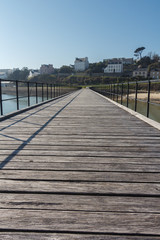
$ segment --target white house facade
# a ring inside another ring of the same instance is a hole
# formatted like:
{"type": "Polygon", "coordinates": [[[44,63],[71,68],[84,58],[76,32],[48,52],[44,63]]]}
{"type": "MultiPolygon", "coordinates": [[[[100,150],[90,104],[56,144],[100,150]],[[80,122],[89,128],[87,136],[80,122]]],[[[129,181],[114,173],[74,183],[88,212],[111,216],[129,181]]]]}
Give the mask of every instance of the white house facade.
{"type": "Polygon", "coordinates": [[[160,69],[155,69],[157,70],[152,70],[150,73],[150,77],[153,79],[160,79],[160,69]]]}
{"type": "Polygon", "coordinates": [[[54,68],[52,64],[48,64],[47,66],[47,64],[43,64],[42,66],[41,64],[40,70],[40,74],[50,74],[54,73],[54,68]]]}
{"type": "Polygon", "coordinates": [[[134,60],[133,62],[133,58],[114,58],[110,59],[104,59],[103,61],[107,62],[106,61],[109,63],[116,62],[120,62],[124,64],[124,65],[127,64],[133,64],[134,60]]]}
{"type": "Polygon", "coordinates": [[[88,57],[84,57],[86,58],[76,58],[74,63],[74,67],[75,71],[85,71],[89,66],[89,64],[88,57]]]}
{"type": "Polygon", "coordinates": [[[7,73],[5,72],[1,72],[0,75],[0,79],[6,79],[7,77],[7,73]]]}
{"type": "Polygon", "coordinates": [[[133,77],[140,76],[142,77],[147,78],[148,74],[148,69],[146,68],[140,68],[138,69],[133,71],[133,77]]]}
{"type": "Polygon", "coordinates": [[[119,62],[110,62],[112,63],[108,63],[107,67],[104,69],[104,73],[119,73],[123,72],[123,63],[119,62]]]}
{"type": "Polygon", "coordinates": [[[31,70],[29,73],[28,79],[36,76],[40,75],[40,72],[37,70],[31,70]]]}

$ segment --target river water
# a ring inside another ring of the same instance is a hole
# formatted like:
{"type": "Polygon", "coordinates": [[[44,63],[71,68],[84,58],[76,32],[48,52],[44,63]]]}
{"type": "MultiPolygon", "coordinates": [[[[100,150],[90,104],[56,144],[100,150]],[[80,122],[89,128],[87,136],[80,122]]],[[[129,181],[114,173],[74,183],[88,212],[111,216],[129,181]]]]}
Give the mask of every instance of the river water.
{"type": "MultiPolygon", "coordinates": [[[[149,118],[158,122],[160,122],[160,104],[150,104],[149,109],[149,118]]],[[[147,116],[147,103],[142,101],[137,101],[137,112],[145,116],[147,116]]],[[[134,110],[135,106],[135,101],[131,99],[129,101],[128,107],[133,110],[134,110]]],[[[126,99],[123,103],[124,106],[126,106],[127,102],[126,103],[126,99]]]]}
{"type": "MultiPolygon", "coordinates": [[[[10,98],[14,98],[16,96],[6,94],[2,94],[2,98],[3,100],[8,99],[11,99],[11,100],[3,101],[3,114],[5,115],[9,113],[13,112],[17,110],[17,101],[16,99],[12,99],[10,98]]],[[[19,98],[19,109],[23,109],[27,107],[28,107],[28,98],[26,97],[22,98],[19,98]]],[[[36,105],[36,97],[32,96],[30,98],[30,106],[34,105],[35,103],[36,105]]],[[[42,97],[38,97],[38,103],[42,102],[42,97]]],[[[44,101],[47,100],[46,96],[45,98],[44,96],[44,101]]]]}

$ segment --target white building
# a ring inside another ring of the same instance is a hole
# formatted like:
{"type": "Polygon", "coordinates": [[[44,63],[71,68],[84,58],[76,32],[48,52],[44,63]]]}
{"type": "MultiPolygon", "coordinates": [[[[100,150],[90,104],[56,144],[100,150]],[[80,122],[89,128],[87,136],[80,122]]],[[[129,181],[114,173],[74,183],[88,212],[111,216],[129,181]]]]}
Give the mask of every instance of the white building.
{"type": "Polygon", "coordinates": [[[133,58],[121,58],[121,62],[124,64],[133,64],[134,60],[133,62],[133,58]]]}
{"type": "Polygon", "coordinates": [[[76,58],[74,63],[74,67],[75,71],[85,71],[89,66],[89,64],[88,57],[84,57],[86,58],[76,58]]]}
{"type": "Polygon", "coordinates": [[[148,74],[148,69],[146,68],[138,68],[138,69],[133,71],[133,77],[140,76],[146,78],[147,78],[148,74]]]}
{"type": "Polygon", "coordinates": [[[160,69],[154,69],[156,70],[151,70],[150,75],[151,78],[154,79],[160,79],[160,69]]]}
{"type": "Polygon", "coordinates": [[[47,64],[43,64],[42,66],[41,64],[40,70],[40,74],[50,74],[54,73],[54,69],[52,64],[48,64],[47,66],[47,64]]]}
{"type": "Polygon", "coordinates": [[[0,79],[6,79],[10,73],[11,74],[13,71],[11,69],[0,69],[0,79]]]}
{"type": "Polygon", "coordinates": [[[119,73],[123,72],[123,63],[121,62],[110,62],[110,64],[109,62],[107,66],[104,70],[104,73],[119,73]]]}
{"type": "Polygon", "coordinates": [[[31,70],[29,73],[28,79],[32,78],[41,74],[40,73],[38,70],[31,70]]]}
{"type": "Polygon", "coordinates": [[[9,81],[2,81],[1,83],[1,87],[5,87],[12,86],[14,84],[9,81]]]}
{"type": "Polygon", "coordinates": [[[6,79],[7,77],[7,73],[5,72],[0,72],[0,79],[6,79]]]}
{"type": "Polygon", "coordinates": [[[120,62],[124,64],[133,64],[134,60],[133,62],[133,58],[113,58],[111,59],[105,59],[102,61],[106,62],[106,61],[110,63],[113,62],[120,62]]]}

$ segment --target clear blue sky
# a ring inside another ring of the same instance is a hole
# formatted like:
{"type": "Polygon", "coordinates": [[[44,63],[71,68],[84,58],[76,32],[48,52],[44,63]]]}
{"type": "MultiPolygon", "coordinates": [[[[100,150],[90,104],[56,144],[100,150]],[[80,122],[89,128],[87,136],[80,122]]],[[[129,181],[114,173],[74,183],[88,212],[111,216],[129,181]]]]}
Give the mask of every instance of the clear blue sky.
{"type": "Polygon", "coordinates": [[[25,67],[36,69],[42,64],[53,64],[54,67],[59,67],[63,65],[69,65],[74,63],[75,57],[88,57],[90,62],[102,61],[103,59],[115,57],[133,57],[133,53],[135,49],[142,46],[147,47],[143,54],[146,55],[150,52],[160,54],[160,0],[0,0],[0,69],[4,68],[25,67]]]}

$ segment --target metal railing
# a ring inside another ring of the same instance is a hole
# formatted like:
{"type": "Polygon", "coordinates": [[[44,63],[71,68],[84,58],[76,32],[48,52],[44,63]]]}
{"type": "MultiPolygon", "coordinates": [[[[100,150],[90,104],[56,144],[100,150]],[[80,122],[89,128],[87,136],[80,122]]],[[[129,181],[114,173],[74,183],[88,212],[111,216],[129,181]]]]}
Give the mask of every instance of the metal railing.
{"type": "Polygon", "coordinates": [[[117,83],[113,84],[109,84],[101,86],[92,87],[91,89],[92,89],[106,96],[114,101],[115,101],[130,108],[135,111],[140,113],[159,122],[160,122],[160,79],[155,80],[139,81],[133,82],[117,83]]]}
{"type": "Polygon", "coordinates": [[[78,89],[78,87],[66,86],[65,86],[58,84],[54,84],[39,82],[24,81],[12,80],[8,80],[0,79],[0,114],[3,115],[7,114],[11,112],[19,110],[27,107],[47,101],[76,90],[78,89]],[[11,110],[9,110],[9,105],[10,107],[11,110]]]}

